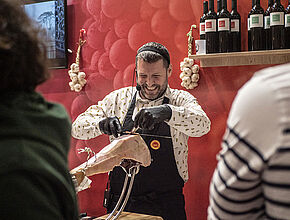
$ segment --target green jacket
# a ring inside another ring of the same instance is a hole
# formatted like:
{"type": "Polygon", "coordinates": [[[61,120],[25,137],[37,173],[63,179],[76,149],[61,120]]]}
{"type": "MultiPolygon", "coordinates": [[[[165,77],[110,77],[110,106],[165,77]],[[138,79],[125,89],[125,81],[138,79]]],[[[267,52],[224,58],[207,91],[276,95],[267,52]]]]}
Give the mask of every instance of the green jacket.
{"type": "Polygon", "coordinates": [[[14,93],[0,94],[0,219],[25,219],[52,220],[64,219],[71,220],[78,219],[78,208],[75,190],[68,170],[67,159],[70,143],[71,124],[68,116],[64,108],[60,105],[48,102],[39,94],[35,92],[29,92],[25,93],[13,92],[14,93]]]}

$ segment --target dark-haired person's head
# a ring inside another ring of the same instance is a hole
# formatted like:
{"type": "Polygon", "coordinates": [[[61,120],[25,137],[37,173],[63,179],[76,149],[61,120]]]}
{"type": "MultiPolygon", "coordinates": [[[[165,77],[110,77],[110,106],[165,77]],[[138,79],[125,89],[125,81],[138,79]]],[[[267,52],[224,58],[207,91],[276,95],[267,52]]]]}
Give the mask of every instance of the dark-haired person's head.
{"type": "Polygon", "coordinates": [[[168,78],[172,72],[172,66],[170,62],[170,56],[168,51],[166,47],[159,43],[153,42],[149,42],[140,47],[137,52],[136,59],[136,70],[137,82],[140,86],[141,89],[140,92],[141,97],[150,100],[154,100],[162,96],[166,90],[168,85],[168,78]]]}
{"type": "Polygon", "coordinates": [[[40,39],[40,32],[25,13],[23,8],[20,4],[20,0],[0,0],[0,66],[1,80],[0,91],[30,91],[34,90],[36,86],[40,84],[50,77],[47,68],[47,64],[45,44],[40,39]]]}

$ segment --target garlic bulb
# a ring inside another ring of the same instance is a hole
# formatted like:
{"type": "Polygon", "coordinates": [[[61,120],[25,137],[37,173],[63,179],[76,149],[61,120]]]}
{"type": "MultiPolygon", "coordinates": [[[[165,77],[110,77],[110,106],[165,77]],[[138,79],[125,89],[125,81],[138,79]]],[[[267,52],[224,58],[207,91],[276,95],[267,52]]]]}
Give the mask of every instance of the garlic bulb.
{"type": "Polygon", "coordinates": [[[73,91],[80,92],[85,84],[86,84],[86,82],[85,78],[86,74],[83,72],[79,72],[79,65],[77,63],[73,63],[72,65],[71,63],[70,70],[68,71],[71,81],[72,82],[69,82],[70,89],[73,91]]]}
{"type": "Polygon", "coordinates": [[[187,89],[192,89],[198,86],[199,74],[198,75],[199,70],[199,66],[195,64],[194,66],[194,60],[186,57],[181,63],[180,61],[180,70],[182,71],[179,76],[182,79],[181,86],[187,89]]]}

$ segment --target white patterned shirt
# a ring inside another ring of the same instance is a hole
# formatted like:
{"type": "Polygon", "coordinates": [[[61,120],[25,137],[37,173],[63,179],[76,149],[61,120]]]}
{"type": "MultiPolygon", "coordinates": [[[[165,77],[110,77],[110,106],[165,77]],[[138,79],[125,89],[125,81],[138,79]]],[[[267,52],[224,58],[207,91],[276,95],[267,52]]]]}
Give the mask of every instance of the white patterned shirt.
{"type": "MultiPolygon", "coordinates": [[[[172,110],[172,116],[170,120],[166,122],[170,127],[173,144],[175,158],[179,174],[185,182],[188,180],[188,167],[187,163],[188,151],[188,137],[199,137],[209,132],[210,128],[210,120],[197,102],[196,98],[186,91],[174,89],[168,87],[164,95],[156,100],[151,101],[146,99],[142,99],[138,92],[136,98],[136,103],[132,118],[134,119],[137,113],[144,107],[151,107],[161,105],[165,95],[169,100],[169,105],[172,110]]],[[[126,87],[112,92],[96,105],[92,105],[83,113],[79,115],[72,125],[72,136],[78,139],[86,140],[89,139],[94,138],[102,134],[98,127],[99,121],[107,117],[117,116],[121,124],[123,124],[129,106],[136,91],[136,89],[132,87],[126,87]]],[[[114,138],[111,134],[110,138],[111,142],[114,138]]]]}
{"type": "Polygon", "coordinates": [[[222,149],[218,156],[218,164],[211,181],[210,192],[210,205],[208,209],[208,220],[217,219],[250,219],[290,219],[290,64],[268,68],[258,72],[239,91],[237,96],[234,101],[228,118],[227,127],[222,144],[222,149]]]}

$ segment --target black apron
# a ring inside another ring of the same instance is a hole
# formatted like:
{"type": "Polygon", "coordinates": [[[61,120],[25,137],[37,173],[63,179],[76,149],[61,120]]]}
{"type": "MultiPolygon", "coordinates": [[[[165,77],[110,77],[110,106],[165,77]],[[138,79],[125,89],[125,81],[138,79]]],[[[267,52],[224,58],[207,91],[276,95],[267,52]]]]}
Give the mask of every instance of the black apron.
{"type": "MultiPolygon", "coordinates": [[[[137,132],[140,133],[149,148],[152,160],[150,167],[141,167],[135,178],[129,201],[125,209],[127,211],[146,214],[163,216],[164,220],[175,219],[181,220],[186,219],[186,216],[184,206],[184,197],[182,191],[184,183],[178,172],[174,155],[172,139],[148,136],[142,136],[142,133],[163,136],[171,137],[170,126],[164,122],[163,122],[156,125],[153,130],[146,130],[138,129],[137,132]]],[[[113,199],[108,208],[108,212],[111,212],[115,205],[120,195],[125,177],[125,171],[120,167],[115,167],[110,174],[110,186],[113,199]]],[[[136,91],[127,113],[122,127],[123,131],[131,131],[133,127],[133,122],[132,117],[135,106],[137,93],[136,91]]],[[[166,97],[164,97],[163,104],[168,104],[170,100],[166,97]]]]}

